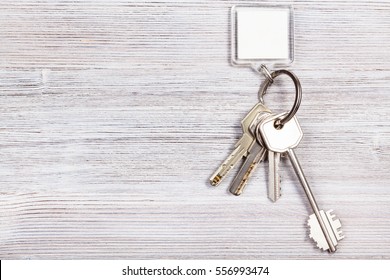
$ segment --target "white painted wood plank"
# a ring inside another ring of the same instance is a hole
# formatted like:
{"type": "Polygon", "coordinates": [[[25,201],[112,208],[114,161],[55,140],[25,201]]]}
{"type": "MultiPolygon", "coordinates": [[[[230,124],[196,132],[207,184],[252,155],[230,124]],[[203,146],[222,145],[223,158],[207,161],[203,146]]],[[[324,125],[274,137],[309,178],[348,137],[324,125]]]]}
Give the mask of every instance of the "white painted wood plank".
{"type": "MultiPolygon", "coordinates": [[[[303,101],[298,114],[305,136],[297,152],[319,203],[324,209],[334,209],[341,219],[346,236],[335,255],[322,254],[312,245],[305,225],[310,209],[289,163],[282,163],[283,198],[274,205],[266,199],[267,165],[261,165],[241,198],[228,195],[227,188],[233,174],[218,188],[208,187],[208,177],[230,152],[240,135],[240,120],[257,101],[257,92],[261,79],[250,70],[233,68],[229,63],[229,8],[237,2],[227,1],[100,1],[3,1],[0,5],[0,111],[0,259],[169,258],[390,258],[390,225],[387,218],[390,213],[390,134],[389,121],[390,59],[388,50],[390,45],[390,3],[386,1],[299,1],[295,2],[295,62],[291,68],[300,78],[303,88],[303,101]]],[[[289,80],[276,81],[266,98],[267,104],[276,111],[288,110],[293,97],[289,80]]]]}

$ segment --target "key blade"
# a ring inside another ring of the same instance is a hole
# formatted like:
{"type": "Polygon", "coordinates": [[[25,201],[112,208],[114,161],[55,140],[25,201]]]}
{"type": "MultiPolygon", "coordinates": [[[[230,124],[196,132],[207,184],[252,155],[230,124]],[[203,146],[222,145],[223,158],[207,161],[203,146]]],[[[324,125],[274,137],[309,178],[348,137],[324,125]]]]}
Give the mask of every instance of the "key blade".
{"type": "Polygon", "coordinates": [[[258,164],[258,163],[264,159],[266,153],[266,149],[261,146],[257,141],[254,141],[243,164],[234,179],[229,190],[232,194],[236,195],[240,195],[243,191],[251,175],[252,175],[258,164]]]}
{"type": "Polygon", "coordinates": [[[281,194],[280,184],[281,180],[279,173],[280,155],[282,154],[268,150],[269,173],[268,176],[268,197],[271,201],[275,202],[280,198],[281,194]]]}
{"type": "MultiPolygon", "coordinates": [[[[246,151],[245,145],[239,144],[238,144],[236,148],[233,151],[228,157],[213,174],[210,178],[210,184],[213,186],[218,186],[221,182],[235,165],[241,159],[247,154],[247,149],[246,151]]],[[[243,135],[243,137],[238,141],[242,143],[246,141],[248,141],[242,138],[246,137],[247,139],[247,135],[243,135]]]]}
{"type": "Polygon", "coordinates": [[[329,222],[333,232],[335,236],[338,241],[344,238],[345,236],[342,235],[342,231],[340,230],[342,225],[341,226],[341,221],[338,219],[336,219],[336,215],[332,214],[333,213],[333,209],[330,210],[325,213],[329,222]]]}
{"type": "MultiPolygon", "coordinates": [[[[341,235],[341,231],[337,230],[341,228],[341,223],[339,219],[334,219],[337,217],[331,214],[333,210],[326,211],[320,210],[320,214],[323,220],[327,230],[331,238],[334,247],[338,246],[338,241],[345,237],[341,235]]],[[[317,247],[323,250],[329,250],[329,246],[322,231],[317,218],[313,213],[309,218],[308,223],[310,230],[310,237],[317,243],[317,247]]]]}
{"type": "Polygon", "coordinates": [[[235,177],[232,183],[230,188],[230,192],[235,195],[239,195],[243,192],[250,177],[254,172],[259,162],[264,161],[266,156],[267,151],[264,146],[262,140],[257,138],[257,135],[255,130],[259,123],[268,116],[271,114],[267,111],[264,111],[256,116],[254,120],[249,124],[249,130],[254,138],[245,160],[239,171],[235,177]]]}
{"type": "Polygon", "coordinates": [[[322,233],[321,236],[326,240],[329,252],[333,253],[336,251],[336,247],[337,241],[333,234],[332,230],[331,230],[330,226],[327,226],[329,223],[326,217],[325,213],[321,214],[321,211],[318,206],[310,187],[304,174],[303,170],[293,149],[287,149],[287,153],[294,170],[308,199],[322,233]]]}

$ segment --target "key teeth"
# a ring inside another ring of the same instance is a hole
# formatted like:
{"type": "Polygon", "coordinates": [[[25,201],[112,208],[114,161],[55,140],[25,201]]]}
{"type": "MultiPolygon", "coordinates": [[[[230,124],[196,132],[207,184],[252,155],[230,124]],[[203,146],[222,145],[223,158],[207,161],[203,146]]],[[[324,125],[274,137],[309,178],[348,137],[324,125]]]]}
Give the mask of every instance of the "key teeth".
{"type": "Polygon", "coordinates": [[[337,230],[336,228],[335,233],[336,238],[338,241],[344,239],[345,236],[341,234],[343,234],[344,233],[340,230],[337,230]]]}
{"type": "Polygon", "coordinates": [[[334,213],[333,215],[334,210],[332,209],[331,209],[326,212],[327,216],[333,220],[334,217],[336,217],[334,213]]]}
{"type": "Polygon", "coordinates": [[[344,238],[345,236],[342,235],[342,231],[340,229],[342,225],[340,220],[336,218],[336,216],[333,212],[334,210],[332,209],[326,212],[326,216],[327,216],[333,230],[337,240],[340,240],[344,238]]]}
{"type": "Polygon", "coordinates": [[[311,234],[309,236],[315,243],[317,248],[321,249],[321,250],[325,251],[329,248],[326,248],[320,245],[319,244],[311,234]]]}
{"type": "MultiPolygon", "coordinates": [[[[326,251],[328,248],[323,245],[321,245],[321,242],[319,242],[313,233],[315,233],[315,229],[314,228],[316,224],[317,223],[318,223],[317,219],[313,213],[312,215],[310,215],[308,222],[307,220],[307,225],[308,225],[310,229],[310,233],[309,236],[315,243],[317,248],[322,249],[320,250],[326,251]]],[[[325,244],[324,242],[323,244],[325,244]]]]}

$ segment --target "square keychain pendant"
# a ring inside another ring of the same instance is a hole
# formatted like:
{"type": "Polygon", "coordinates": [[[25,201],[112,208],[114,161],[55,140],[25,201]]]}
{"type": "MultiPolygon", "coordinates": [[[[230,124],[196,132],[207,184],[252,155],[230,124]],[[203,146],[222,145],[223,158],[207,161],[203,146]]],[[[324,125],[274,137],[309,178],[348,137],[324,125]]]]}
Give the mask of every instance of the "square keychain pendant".
{"type": "Polygon", "coordinates": [[[294,40],[293,11],[292,6],[233,6],[231,12],[231,61],[233,65],[240,66],[252,66],[261,64],[286,66],[292,63],[294,58],[294,40]]]}

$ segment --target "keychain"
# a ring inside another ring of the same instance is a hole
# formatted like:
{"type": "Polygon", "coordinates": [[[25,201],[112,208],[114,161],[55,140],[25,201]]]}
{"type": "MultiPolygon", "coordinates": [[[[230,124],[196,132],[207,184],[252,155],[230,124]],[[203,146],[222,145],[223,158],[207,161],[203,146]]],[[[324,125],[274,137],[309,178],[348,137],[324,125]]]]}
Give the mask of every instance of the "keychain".
{"type": "Polygon", "coordinates": [[[271,63],[278,66],[291,64],[293,60],[293,11],[291,6],[269,6],[265,7],[233,6],[232,11],[232,64],[236,66],[249,66],[258,72],[263,74],[266,79],[259,91],[259,102],[249,112],[241,122],[243,134],[236,144],[233,151],[211,177],[210,182],[212,186],[217,186],[236,165],[240,160],[245,159],[230,186],[230,192],[235,195],[239,195],[243,192],[248,180],[259,163],[268,159],[269,168],[268,187],[268,197],[275,203],[281,196],[279,169],[279,164],[282,155],[286,155],[289,159],[309,201],[311,207],[314,213],[310,215],[307,223],[310,228],[310,237],[315,241],[318,248],[331,252],[335,252],[339,241],[344,238],[342,234],[340,220],[333,214],[333,210],[326,211],[320,210],[318,206],[295,153],[294,148],[298,146],[303,136],[296,114],[301,103],[302,93],[301,85],[296,75],[285,69],[270,72],[265,64],[257,65],[259,63],[271,63]],[[295,88],[295,100],[290,111],[276,115],[264,104],[263,97],[276,78],[284,74],[293,80],[295,88]]]}

